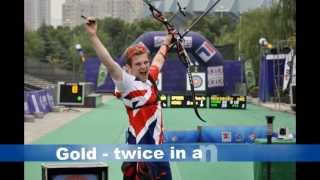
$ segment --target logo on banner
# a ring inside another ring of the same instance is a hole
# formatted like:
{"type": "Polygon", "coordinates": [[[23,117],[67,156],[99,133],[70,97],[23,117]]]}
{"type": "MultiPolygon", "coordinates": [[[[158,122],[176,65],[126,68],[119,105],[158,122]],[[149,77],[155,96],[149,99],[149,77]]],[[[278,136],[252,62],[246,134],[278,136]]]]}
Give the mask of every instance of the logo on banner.
{"type": "Polygon", "coordinates": [[[53,97],[52,97],[48,92],[46,96],[47,96],[48,103],[49,101],[49,106],[53,107],[54,105],[53,97]]]}
{"type": "Polygon", "coordinates": [[[204,62],[208,62],[216,53],[217,52],[215,48],[212,46],[206,41],[205,40],[202,44],[195,52],[204,62]]]}
{"type": "Polygon", "coordinates": [[[200,88],[203,83],[203,81],[202,77],[198,75],[194,75],[193,78],[193,83],[195,88],[200,88]]]}
{"type": "Polygon", "coordinates": [[[173,136],[171,139],[172,142],[176,142],[178,138],[176,137],[178,136],[173,136]]]}
{"type": "Polygon", "coordinates": [[[41,95],[40,96],[39,98],[42,109],[45,110],[47,105],[46,97],[41,95]]]}
{"type": "Polygon", "coordinates": [[[190,36],[187,36],[183,37],[184,40],[182,44],[183,44],[185,48],[191,48],[192,46],[192,37],[190,36]]]}
{"type": "Polygon", "coordinates": [[[165,39],[165,36],[154,36],[154,47],[157,48],[155,47],[160,47],[162,43],[165,39]]]}
{"type": "MultiPolygon", "coordinates": [[[[160,47],[164,40],[165,40],[165,36],[154,36],[154,46],[155,48],[160,47]]],[[[185,48],[191,48],[192,46],[192,37],[190,36],[187,36],[183,37],[184,41],[182,43],[185,48]]]]}
{"type": "Polygon", "coordinates": [[[31,96],[32,102],[36,113],[37,111],[37,113],[40,112],[37,100],[36,101],[36,97],[33,93],[31,96]]]}
{"type": "Polygon", "coordinates": [[[215,87],[223,87],[224,85],[224,81],[223,66],[212,66],[207,68],[208,87],[210,88],[215,87]]]}
{"type": "MultiPolygon", "coordinates": [[[[191,73],[193,81],[194,89],[196,91],[204,91],[206,90],[205,77],[205,73],[201,72],[197,73],[191,73]]],[[[187,90],[189,91],[191,90],[190,83],[188,77],[188,75],[186,75],[187,83],[187,90]]]]}
{"type": "Polygon", "coordinates": [[[222,131],[221,134],[222,142],[231,142],[231,141],[232,137],[231,139],[232,135],[231,137],[231,132],[229,131],[222,131]]]}
{"type": "Polygon", "coordinates": [[[235,141],[239,143],[243,142],[244,140],[241,134],[237,134],[235,137],[235,141]]]}
{"type": "Polygon", "coordinates": [[[256,138],[256,134],[255,133],[251,133],[249,136],[250,141],[254,141],[256,138]]]}

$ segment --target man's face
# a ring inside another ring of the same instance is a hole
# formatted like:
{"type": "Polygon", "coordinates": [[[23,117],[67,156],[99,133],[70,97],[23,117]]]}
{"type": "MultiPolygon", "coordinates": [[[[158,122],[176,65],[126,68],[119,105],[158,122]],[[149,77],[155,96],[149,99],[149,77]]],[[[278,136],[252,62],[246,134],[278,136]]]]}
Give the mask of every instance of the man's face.
{"type": "Polygon", "coordinates": [[[142,81],[146,81],[148,78],[148,74],[150,66],[150,63],[149,58],[147,53],[143,53],[145,54],[137,55],[133,56],[131,60],[131,68],[129,65],[129,73],[135,76],[141,80],[142,81]]]}

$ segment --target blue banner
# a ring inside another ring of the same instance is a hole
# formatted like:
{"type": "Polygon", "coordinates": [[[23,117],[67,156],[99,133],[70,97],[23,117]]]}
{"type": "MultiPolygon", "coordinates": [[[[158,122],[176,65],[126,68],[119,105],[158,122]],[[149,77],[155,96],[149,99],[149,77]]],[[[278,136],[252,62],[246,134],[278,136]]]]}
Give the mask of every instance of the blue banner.
{"type": "MultiPolygon", "coordinates": [[[[255,143],[256,139],[267,139],[267,126],[204,126],[199,129],[189,130],[164,130],[164,137],[165,143],[255,143]]],[[[272,137],[276,138],[279,135],[275,132],[273,132],[272,137]]]]}
{"type": "Polygon", "coordinates": [[[43,90],[29,91],[25,91],[24,94],[24,113],[27,114],[31,114],[41,112],[46,113],[51,112],[53,107],[54,107],[53,90],[51,89],[41,89],[43,90]]]}
{"type": "Polygon", "coordinates": [[[281,162],[314,161],[320,161],[320,144],[313,145],[301,144],[302,145],[292,144],[221,144],[199,143],[193,143],[191,144],[174,144],[152,145],[77,145],[5,145],[0,145],[0,161],[12,162],[13,161],[99,161],[183,161],[206,162],[229,161],[272,161],[281,162]]]}
{"type": "MultiPolygon", "coordinates": [[[[235,91],[236,84],[240,82],[244,82],[244,66],[241,61],[229,60],[224,60],[222,54],[204,37],[199,33],[190,31],[184,38],[184,45],[188,53],[192,54],[192,64],[197,65],[197,72],[205,72],[206,89],[202,91],[211,94],[225,94],[232,95],[235,91]],[[208,85],[209,82],[217,81],[217,77],[213,74],[211,79],[208,76],[209,72],[208,68],[213,68],[216,67],[221,67],[221,77],[219,78],[219,85],[208,85]]],[[[162,87],[161,92],[168,94],[176,94],[186,91],[186,83],[188,80],[186,77],[186,69],[184,64],[176,57],[167,59],[162,69],[162,87]]],[[[96,57],[90,57],[84,62],[85,72],[85,80],[94,84],[95,92],[114,92],[114,84],[110,76],[105,73],[106,78],[99,77],[99,74],[103,77],[99,70],[101,66],[100,60],[96,57]],[[103,81],[96,82],[99,78],[103,81]]],[[[147,32],[137,38],[134,43],[142,43],[147,47],[151,54],[155,53],[159,48],[167,32],[157,31],[147,32]]],[[[124,66],[124,53],[118,57],[114,58],[120,66],[124,66]]],[[[174,49],[170,50],[175,53],[174,49]]]]}
{"type": "Polygon", "coordinates": [[[263,102],[269,101],[271,96],[272,97],[276,95],[276,86],[277,84],[278,85],[281,90],[282,88],[284,71],[285,63],[285,55],[283,54],[279,54],[277,55],[272,55],[262,56],[261,61],[260,59],[259,80],[259,99],[263,102]],[[278,83],[276,84],[275,83],[276,81],[278,83]]]}

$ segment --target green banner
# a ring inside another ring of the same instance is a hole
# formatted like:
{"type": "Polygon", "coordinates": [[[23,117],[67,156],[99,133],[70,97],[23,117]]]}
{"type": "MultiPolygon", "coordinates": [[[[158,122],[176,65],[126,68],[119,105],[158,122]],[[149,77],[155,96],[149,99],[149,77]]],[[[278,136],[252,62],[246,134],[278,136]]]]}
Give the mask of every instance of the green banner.
{"type": "Polygon", "coordinates": [[[246,61],[245,64],[245,73],[247,85],[249,87],[255,86],[256,85],[255,78],[254,69],[253,71],[252,63],[250,61],[246,61]]]}
{"type": "Polygon", "coordinates": [[[108,72],[106,68],[103,64],[100,64],[98,75],[97,80],[97,87],[99,87],[104,84],[108,74],[108,72]]]}

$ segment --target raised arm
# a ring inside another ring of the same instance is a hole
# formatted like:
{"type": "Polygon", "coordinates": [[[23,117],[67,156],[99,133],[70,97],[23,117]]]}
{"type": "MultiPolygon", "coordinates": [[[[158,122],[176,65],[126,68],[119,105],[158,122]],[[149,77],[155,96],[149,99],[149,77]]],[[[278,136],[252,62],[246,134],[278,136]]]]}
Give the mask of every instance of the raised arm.
{"type": "Polygon", "coordinates": [[[158,51],[154,57],[152,63],[152,65],[154,65],[158,67],[160,72],[161,70],[161,69],[166,59],[168,51],[169,51],[169,47],[171,43],[172,39],[174,35],[169,33],[165,38],[164,42],[163,42],[158,51]]]}
{"type": "Polygon", "coordinates": [[[92,17],[87,17],[86,19],[85,28],[89,35],[90,40],[93,47],[96,53],[100,60],[106,67],[112,78],[113,79],[117,81],[123,80],[122,79],[122,70],[120,66],[114,60],[111,56],[107,49],[104,46],[97,35],[97,21],[92,17]]]}

